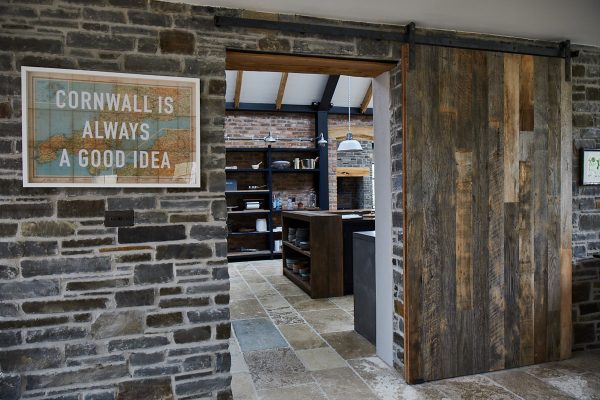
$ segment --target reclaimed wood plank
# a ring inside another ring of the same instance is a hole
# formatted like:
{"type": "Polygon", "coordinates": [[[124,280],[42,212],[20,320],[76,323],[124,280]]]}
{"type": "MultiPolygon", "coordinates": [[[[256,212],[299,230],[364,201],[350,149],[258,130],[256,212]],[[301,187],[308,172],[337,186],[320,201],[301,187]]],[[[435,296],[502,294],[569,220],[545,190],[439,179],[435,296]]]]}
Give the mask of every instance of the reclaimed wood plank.
{"type": "Polygon", "coordinates": [[[488,104],[487,106],[489,79],[487,65],[487,54],[483,52],[475,52],[472,73],[473,88],[472,103],[473,101],[472,132],[474,148],[473,169],[473,193],[478,194],[472,198],[473,220],[473,292],[473,364],[473,370],[485,371],[489,370],[489,360],[487,356],[489,352],[489,325],[486,317],[489,299],[488,295],[489,289],[487,285],[490,267],[488,244],[489,230],[489,200],[490,182],[488,178],[489,161],[489,143],[492,138],[489,134],[488,121],[488,104]]]}
{"type": "MultiPolygon", "coordinates": [[[[442,349],[457,348],[457,341],[456,334],[457,330],[456,305],[456,261],[455,242],[456,238],[455,211],[452,206],[455,201],[454,192],[446,190],[440,192],[440,219],[445,222],[439,227],[440,235],[446,243],[440,248],[441,276],[441,299],[443,306],[439,324],[441,344],[442,349]]],[[[448,135],[447,132],[457,132],[457,116],[456,109],[457,105],[458,83],[453,79],[441,79],[439,90],[439,132],[444,133],[445,139],[438,142],[441,148],[439,154],[439,164],[453,166],[454,164],[455,135],[448,135]]],[[[458,62],[457,54],[449,49],[444,49],[439,60],[441,76],[455,76],[461,67],[458,62]]],[[[445,356],[439,362],[445,375],[454,376],[458,375],[458,363],[456,358],[445,356]]],[[[449,168],[450,172],[454,173],[454,168],[449,168]]],[[[447,179],[455,180],[454,175],[447,179]]]]}
{"type": "Polygon", "coordinates": [[[456,205],[455,209],[456,221],[456,242],[455,246],[456,258],[456,305],[458,310],[471,310],[473,306],[473,251],[472,247],[473,233],[473,228],[472,224],[473,216],[472,204],[473,188],[473,153],[469,150],[456,150],[455,155],[457,172],[456,181],[456,205]]]}
{"type": "MultiPolygon", "coordinates": [[[[474,82],[474,67],[477,52],[459,49],[449,50],[457,59],[458,69],[453,77],[445,77],[441,79],[453,79],[456,83],[456,101],[457,117],[456,131],[454,133],[455,151],[463,150],[474,151],[474,142],[475,136],[473,120],[479,99],[474,98],[474,91],[479,82],[474,82]]],[[[469,214],[467,218],[471,227],[467,238],[469,246],[468,254],[471,259],[470,268],[468,265],[468,274],[463,278],[468,278],[468,282],[461,283],[457,273],[455,283],[457,295],[456,314],[456,334],[457,352],[463,356],[457,358],[457,372],[461,375],[465,375],[474,368],[474,353],[475,323],[473,307],[461,309],[458,303],[458,295],[462,287],[472,287],[473,283],[472,248],[473,239],[472,222],[472,199],[468,199],[469,214]]],[[[455,198],[454,209],[458,207],[458,188],[454,187],[454,194],[455,198]]],[[[460,254],[456,252],[456,261],[458,262],[460,254]]],[[[472,300],[472,289],[469,295],[472,300]]],[[[456,224],[460,223],[457,218],[456,224]]]]}
{"type": "MultiPolygon", "coordinates": [[[[560,224],[561,228],[560,241],[560,297],[561,301],[560,314],[560,359],[570,358],[571,352],[572,332],[571,328],[572,276],[572,195],[571,187],[572,165],[572,83],[561,79],[560,95],[561,147],[561,163],[560,224]]],[[[565,60],[555,60],[560,63],[558,68],[560,77],[565,77],[565,60]]]]}
{"type": "Polygon", "coordinates": [[[505,291],[504,296],[506,309],[504,323],[505,321],[505,367],[510,368],[519,366],[520,356],[520,316],[518,304],[519,292],[519,279],[518,275],[519,265],[519,239],[518,230],[514,228],[518,225],[519,204],[516,201],[512,203],[505,203],[504,208],[504,253],[505,291]]]}
{"type": "Polygon", "coordinates": [[[519,119],[520,131],[533,131],[534,127],[534,113],[533,109],[534,87],[534,57],[530,55],[521,55],[520,58],[519,94],[519,119]]]}
{"type": "Polygon", "coordinates": [[[489,371],[504,369],[505,363],[504,320],[505,309],[504,294],[504,225],[503,180],[504,176],[503,163],[503,104],[503,92],[504,68],[503,54],[488,52],[487,56],[488,80],[488,95],[487,99],[488,111],[488,134],[489,138],[488,163],[488,176],[489,186],[488,201],[489,207],[488,211],[489,231],[487,243],[489,262],[489,271],[487,284],[488,292],[488,304],[486,317],[488,325],[488,339],[489,343],[488,358],[489,371]]]}
{"type": "Polygon", "coordinates": [[[551,256],[554,254],[558,255],[558,244],[550,245],[550,227],[559,224],[549,220],[553,214],[549,212],[547,176],[549,172],[548,133],[548,59],[536,56],[534,64],[534,158],[533,163],[534,169],[533,173],[534,219],[534,284],[536,288],[534,302],[534,362],[544,362],[547,356],[548,294],[548,261],[559,258],[551,256]]]}
{"type": "MultiPolygon", "coordinates": [[[[520,357],[519,365],[533,364],[534,335],[533,330],[533,298],[534,292],[533,281],[533,227],[532,198],[532,167],[530,161],[520,161],[519,198],[519,222],[518,226],[519,244],[519,262],[518,281],[519,287],[517,300],[519,309],[520,357]]],[[[530,132],[521,132],[521,141],[532,141],[534,135],[530,132]]],[[[532,143],[529,143],[529,152],[524,157],[528,160],[532,160],[532,143]]]]}
{"type": "Polygon", "coordinates": [[[441,337],[438,322],[444,306],[441,301],[441,287],[440,264],[442,243],[439,236],[439,227],[443,222],[440,218],[440,205],[438,191],[452,190],[451,184],[441,188],[441,182],[447,181],[448,171],[440,171],[434,174],[430,173],[438,168],[441,146],[432,146],[429,141],[437,142],[440,138],[439,123],[439,115],[436,111],[435,104],[439,104],[439,93],[437,89],[440,83],[439,62],[439,53],[444,49],[423,46],[417,56],[422,74],[428,74],[423,79],[423,86],[420,98],[427,99],[426,104],[432,104],[421,118],[421,133],[427,140],[420,149],[422,160],[423,175],[421,184],[423,189],[422,206],[425,210],[426,216],[423,221],[423,238],[428,250],[422,256],[423,282],[422,288],[423,310],[422,334],[425,346],[423,353],[424,377],[429,380],[444,373],[439,362],[444,356],[444,350],[441,345],[441,337]],[[426,64],[430,68],[422,68],[426,64]]]}
{"type": "Polygon", "coordinates": [[[519,168],[518,160],[519,144],[519,80],[520,56],[513,54],[505,54],[504,57],[504,202],[518,202],[518,190],[519,168]]]}

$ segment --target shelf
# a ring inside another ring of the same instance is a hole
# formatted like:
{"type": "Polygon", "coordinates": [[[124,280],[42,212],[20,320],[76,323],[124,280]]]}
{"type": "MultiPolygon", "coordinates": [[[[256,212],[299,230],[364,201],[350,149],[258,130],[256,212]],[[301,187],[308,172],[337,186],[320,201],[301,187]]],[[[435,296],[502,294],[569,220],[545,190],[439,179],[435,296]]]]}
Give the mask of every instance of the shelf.
{"type": "Polygon", "coordinates": [[[318,153],[320,149],[314,148],[271,148],[272,153],[273,152],[282,153],[318,153]]]}
{"type": "Polygon", "coordinates": [[[317,173],[320,171],[317,169],[277,169],[273,168],[272,171],[274,173],[317,173]]]}
{"type": "Polygon", "coordinates": [[[236,169],[225,169],[226,174],[227,173],[264,173],[268,171],[268,169],[264,168],[255,169],[251,168],[238,168],[236,169]]]}
{"type": "Polygon", "coordinates": [[[230,232],[229,231],[228,236],[234,237],[253,236],[267,235],[271,232],[267,231],[263,232],[254,231],[252,232],[230,232]]]}
{"type": "Polygon", "coordinates": [[[235,191],[226,191],[225,194],[241,194],[239,195],[248,194],[268,194],[271,192],[268,190],[237,190],[235,191]]]}
{"type": "Polygon", "coordinates": [[[294,283],[308,294],[310,295],[311,294],[311,290],[310,281],[306,281],[302,280],[300,276],[296,274],[295,274],[284,267],[283,270],[283,274],[294,283]]]}
{"type": "Polygon", "coordinates": [[[283,245],[299,253],[305,255],[303,256],[311,257],[311,255],[310,251],[304,250],[297,246],[292,244],[291,243],[287,241],[283,241],[283,245]]]}
{"type": "Polygon", "coordinates": [[[229,252],[227,255],[228,258],[250,258],[259,257],[270,256],[272,251],[268,250],[259,250],[261,251],[251,252],[229,252]]]}
{"type": "Polygon", "coordinates": [[[232,211],[228,211],[228,216],[229,214],[236,215],[243,215],[262,214],[267,214],[271,211],[267,210],[259,209],[261,210],[250,210],[232,211]]]}
{"type": "Polygon", "coordinates": [[[269,149],[267,148],[257,148],[239,147],[226,147],[225,151],[228,152],[265,152],[269,149]]]}

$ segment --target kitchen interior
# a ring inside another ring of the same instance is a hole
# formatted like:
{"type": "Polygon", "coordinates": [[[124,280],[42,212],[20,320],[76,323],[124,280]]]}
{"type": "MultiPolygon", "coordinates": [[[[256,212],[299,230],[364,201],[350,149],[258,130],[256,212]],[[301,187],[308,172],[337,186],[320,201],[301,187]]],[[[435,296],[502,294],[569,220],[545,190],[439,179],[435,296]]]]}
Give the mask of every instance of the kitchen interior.
{"type": "Polygon", "coordinates": [[[264,329],[251,324],[264,323],[277,326],[308,369],[310,364],[300,354],[308,349],[294,347],[295,336],[308,331],[333,352],[326,363],[337,362],[361,352],[360,356],[373,356],[375,351],[375,220],[373,106],[371,77],[283,72],[227,70],[225,133],[226,159],[226,188],[228,240],[228,258],[231,272],[232,302],[231,309],[234,331],[242,351],[256,350],[255,341],[265,341],[264,329]],[[236,289],[244,290],[264,285],[277,291],[281,304],[277,307],[272,306],[273,298],[256,292],[254,298],[236,302],[236,289]]]}

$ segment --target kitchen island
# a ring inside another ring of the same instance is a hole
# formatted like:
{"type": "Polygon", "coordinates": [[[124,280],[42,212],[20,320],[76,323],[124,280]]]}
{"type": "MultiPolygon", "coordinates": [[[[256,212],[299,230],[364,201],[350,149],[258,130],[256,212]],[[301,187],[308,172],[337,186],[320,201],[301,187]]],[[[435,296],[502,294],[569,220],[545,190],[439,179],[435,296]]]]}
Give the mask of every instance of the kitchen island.
{"type": "Polygon", "coordinates": [[[374,230],[374,217],[365,217],[352,211],[353,210],[332,212],[326,211],[282,211],[283,245],[283,254],[282,258],[283,274],[313,298],[321,298],[341,296],[352,294],[353,289],[352,252],[352,233],[357,231],[374,230]]]}

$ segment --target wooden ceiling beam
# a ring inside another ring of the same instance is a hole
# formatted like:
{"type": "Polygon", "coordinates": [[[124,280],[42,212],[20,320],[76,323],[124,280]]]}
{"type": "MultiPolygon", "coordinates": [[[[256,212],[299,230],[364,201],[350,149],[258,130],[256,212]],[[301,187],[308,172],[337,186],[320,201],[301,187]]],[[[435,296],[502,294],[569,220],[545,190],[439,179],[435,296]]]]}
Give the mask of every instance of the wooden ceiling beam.
{"type": "Polygon", "coordinates": [[[282,105],[282,102],[285,91],[287,81],[288,77],[288,72],[283,72],[281,76],[279,87],[275,104],[276,110],[280,110],[282,105]]]}
{"type": "MultiPolygon", "coordinates": [[[[351,130],[353,135],[353,139],[359,140],[374,141],[374,130],[372,126],[353,126],[351,130]]],[[[337,140],[343,140],[346,136],[348,130],[346,126],[338,126],[329,128],[328,134],[330,139],[337,140]]]]}
{"type": "Polygon", "coordinates": [[[370,102],[372,98],[372,82],[371,82],[366,92],[360,107],[361,113],[363,113],[364,114],[369,107],[368,107],[370,102]]]}
{"type": "Polygon", "coordinates": [[[331,101],[333,97],[335,91],[340,77],[340,75],[330,75],[327,82],[320,101],[318,108],[319,111],[329,111],[332,106],[331,101]]]}
{"type": "Polygon", "coordinates": [[[333,75],[346,75],[364,77],[375,77],[390,70],[396,66],[396,62],[386,62],[362,60],[307,56],[272,54],[247,52],[228,50],[226,56],[226,69],[231,70],[262,71],[269,71],[295,73],[311,73],[333,75]]]}
{"type": "Polygon", "coordinates": [[[239,108],[241,92],[242,81],[243,77],[243,70],[238,70],[236,80],[236,84],[234,98],[234,106],[236,109],[239,108]]]}

